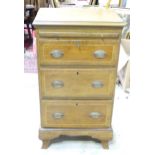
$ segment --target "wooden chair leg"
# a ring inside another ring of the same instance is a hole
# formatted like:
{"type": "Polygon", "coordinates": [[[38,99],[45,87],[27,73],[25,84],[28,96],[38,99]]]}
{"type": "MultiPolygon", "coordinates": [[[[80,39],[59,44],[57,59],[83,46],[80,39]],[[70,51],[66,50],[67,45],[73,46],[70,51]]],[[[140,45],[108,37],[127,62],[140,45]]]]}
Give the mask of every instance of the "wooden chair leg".
{"type": "Polygon", "coordinates": [[[26,23],[28,32],[29,38],[30,39],[32,39],[31,31],[30,30],[29,23],[26,23]]]}

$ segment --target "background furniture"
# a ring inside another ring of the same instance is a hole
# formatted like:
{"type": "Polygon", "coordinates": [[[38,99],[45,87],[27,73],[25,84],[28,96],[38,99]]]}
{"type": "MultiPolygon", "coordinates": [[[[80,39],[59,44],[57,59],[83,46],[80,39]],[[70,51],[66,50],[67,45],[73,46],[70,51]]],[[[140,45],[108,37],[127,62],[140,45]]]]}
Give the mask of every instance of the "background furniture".
{"type": "Polygon", "coordinates": [[[98,5],[100,6],[104,6],[108,8],[125,8],[126,6],[126,4],[127,0],[98,0],[98,5]]]}
{"type": "Polygon", "coordinates": [[[33,27],[32,23],[40,7],[49,7],[49,0],[24,0],[24,30],[27,30],[25,31],[24,32],[24,44],[26,50],[27,48],[28,50],[29,46],[30,48],[33,42],[32,31],[34,31],[34,27],[33,27]]]}
{"type": "Polygon", "coordinates": [[[122,58],[123,62],[120,64],[118,64],[118,79],[124,91],[129,93],[130,91],[130,39],[121,39],[120,57],[121,60],[122,58]]]}
{"type": "Polygon", "coordinates": [[[41,121],[41,127],[39,130],[39,137],[43,142],[42,148],[46,148],[50,145],[50,140],[58,137],[62,135],[73,136],[88,136],[100,140],[104,148],[108,148],[108,141],[112,139],[113,135],[113,132],[111,124],[112,119],[113,103],[118,60],[121,34],[122,29],[125,24],[117,14],[108,9],[96,8],[71,8],[43,9],[42,7],[39,11],[35,19],[34,24],[36,28],[37,36],[38,68],[40,99],[41,121]]]}
{"type": "Polygon", "coordinates": [[[82,1],[78,0],[80,1],[70,0],[50,0],[50,6],[54,8],[63,7],[72,7],[87,6],[91,6],[97,4],[97,0],[90,0],[82,1]]]}
{"type": "Polygon", "coordinates": [[[30,4],[36,6],[36,8],[45,7],[47,7],[49,3],[49,0],[24,0],[25,5],[26,4],[30,4]]]}
{"type": "Polygon", "coordinates": [[[34,29],[33,25],[32,24],[33,21],[36,15],[39,8],[38,0],[24,0],[24,30],[27,30],[26,32],[24,31],[24,44],[25,48],[31,47],[29,46],[32,45],[33,41],[32,32],[34,29]],[[28,32],[28,36],[27,38],[27,34],[28,32]]]}
{"type": "Polygon", "coordinates": [[[114,11],[118,13],[118,14],[123,20],[123,21],[127,23],[124,27],[122,31],[121,42],[120,54],[120,58],[118,58],[122,61],[119,61],[118,68],[118,80],[120,83],[122,87],[125,92],[130,92],[130,9],[114,8],[113,9],[114,11]]]}

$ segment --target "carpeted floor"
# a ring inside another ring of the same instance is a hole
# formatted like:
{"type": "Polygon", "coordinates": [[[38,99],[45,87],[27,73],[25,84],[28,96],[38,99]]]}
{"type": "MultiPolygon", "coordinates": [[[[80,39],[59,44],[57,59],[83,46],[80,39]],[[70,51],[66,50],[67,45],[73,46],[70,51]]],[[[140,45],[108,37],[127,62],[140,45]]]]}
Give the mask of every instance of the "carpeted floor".
{"type": "Polygon", "coordinates": [[[33,40],[33,44],[32,42],[31,46],[27,47],[25,47],[24,58],[24,72],[27,73],[37,73],[37,57],[36,46],[36,42],[35,31],[32,32],[33,40]]]}

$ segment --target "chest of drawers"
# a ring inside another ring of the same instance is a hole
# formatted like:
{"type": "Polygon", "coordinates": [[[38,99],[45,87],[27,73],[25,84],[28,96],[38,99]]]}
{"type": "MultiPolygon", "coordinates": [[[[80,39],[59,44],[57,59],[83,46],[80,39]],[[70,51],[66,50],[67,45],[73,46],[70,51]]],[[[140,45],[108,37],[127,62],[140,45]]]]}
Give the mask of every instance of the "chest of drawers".
{"type": "Polygon", "coordinates": [[[115,85],[119,51],[121,32],[124,24],[117,14],[109,10],[98,8],[41,8],[38,13],[33,24],[35,25],[37,37],[38,74],[39,78],[40,105],[41,127],[39,130],[39,137],[43,142],[43,148],[48,148],[51,140],[63,135],[70,136],[88,136],[100,140],[104,148],[108,148],[108,141],[112,139],[113,133],[111,124],[112,120],[113,102],[115,89],[115,85]]]}

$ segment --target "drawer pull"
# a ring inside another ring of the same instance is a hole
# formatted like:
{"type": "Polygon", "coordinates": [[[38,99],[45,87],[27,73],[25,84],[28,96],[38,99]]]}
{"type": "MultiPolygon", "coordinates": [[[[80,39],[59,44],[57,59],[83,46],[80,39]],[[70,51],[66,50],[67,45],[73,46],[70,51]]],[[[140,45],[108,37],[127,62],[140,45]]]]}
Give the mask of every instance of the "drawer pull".
{"type": "Polygon", "coordinates": [[[54,112],[56,113],[52,113],[54,114],[52,115],[54,119],[60,119],[64,117],[64,113],[58,112],[54,112]]]}
{"type": "Polygon", "coordinates": [[[51,51],[50,54],[53,58],[59,58],[63,57],[64,53],[64,52],[61,51],[56,49],[56,50],[51,51]]]}
{"type": "Polygon", "coordinates": [[[103,50],[98,50],[94,52],[94,56],[97,58],[105,58],[106,54],[107,53],[103,50]]]}
{"type": "Polygon", "coordinates": [[[91,112],[89,115],[90,117],[95,119],[101,117],[103,115],[99,112],[91,112]]]}
{"type": "Polygon", "coordinates": [[[95,88],[102,88],[104,85],[102,81],[93,81],[92,83],[92,87],[95,88]]]}
{"type": "Polygon", "coordinates": [[[53,88],[60,88],[64,87],[64,85],[63,81],[57,80],[52,81],[52,84],[51,84],[53,88]]]}

